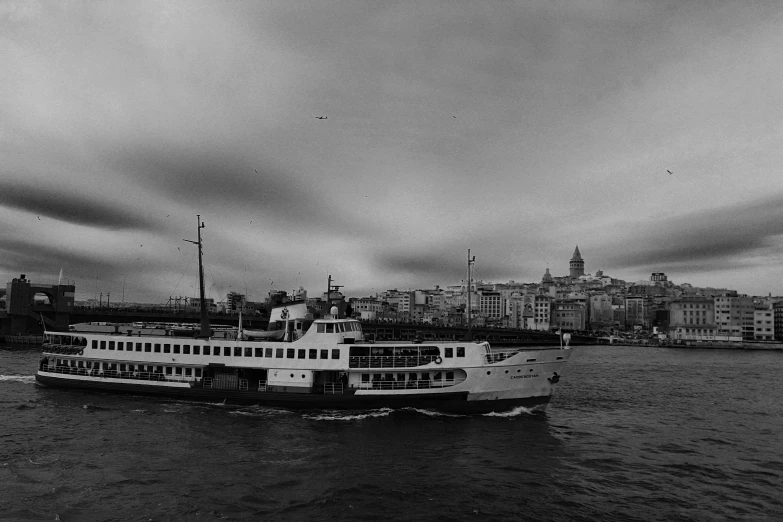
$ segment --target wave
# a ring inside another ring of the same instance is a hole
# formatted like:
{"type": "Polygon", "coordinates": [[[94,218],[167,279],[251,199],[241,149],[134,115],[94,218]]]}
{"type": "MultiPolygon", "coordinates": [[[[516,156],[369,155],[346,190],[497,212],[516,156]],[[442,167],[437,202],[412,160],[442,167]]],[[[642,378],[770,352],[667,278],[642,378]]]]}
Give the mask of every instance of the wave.
{"type": "Polygon", "coordinates": [[[361,420],[371,418],[386,417],[395,411],[390,408],[380,408],[382,409],[368,411],[364,413],[351,413],[340,411],[328,411],[318,415],[304,414],[303,417],[310,420],[323,421],[346,421],[361,420]]]}
{"type": "Polygon", "coordinates": [[[497,417],[510,418],[517,417],[523,415],[534,415],[535,411],[522,406],[519,406],[507,412],[492,412],[484,414],[482,416],[491,417],[497,417]]]}
{"type": "Polygon", "coordinates": [[[21,382],[27,384],[31,384],[35,383],[35,375],[0,375],[0,382],[6,381],[11,382],[21,382]]]}
{"type": "Polygon", "coordinates": [[[433,410],[421,409],[413,407],[408,407],[403,409],[421,414],[432,417],[467,417],[468,415],[441,412],[433,410]]]}

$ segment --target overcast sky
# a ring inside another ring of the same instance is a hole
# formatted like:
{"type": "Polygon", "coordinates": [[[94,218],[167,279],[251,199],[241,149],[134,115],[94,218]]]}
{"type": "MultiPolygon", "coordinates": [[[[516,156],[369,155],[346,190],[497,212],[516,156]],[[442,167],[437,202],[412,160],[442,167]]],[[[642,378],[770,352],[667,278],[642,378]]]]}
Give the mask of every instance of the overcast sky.
{"type": "Polygon", "coordinates": [[[328,273],[352,296],[452,284],[465,277],[468,248],[476,258],[476,276],[494,282],[539,281],[548,266],[553,275],[565,275],[576,244],[587,268],[633,282],[661,270],[676,283],[734,288],[746,294],[782,294],[783,200],[783,5],[778,1],[591,0],[579,1],[246,1],[0,2],[0,284],[24,273],[38,283],[56,282],[59,275],[76,282],[78,300],[109,291],[113,301],[130,301],[165,302],[169,297],[198,295],[196,247],[196,215],[201,214],[208,295],[218,300],[235,290],[261,301],[270,289],[306,288],[312,296],[325,290],[328,273]]]}

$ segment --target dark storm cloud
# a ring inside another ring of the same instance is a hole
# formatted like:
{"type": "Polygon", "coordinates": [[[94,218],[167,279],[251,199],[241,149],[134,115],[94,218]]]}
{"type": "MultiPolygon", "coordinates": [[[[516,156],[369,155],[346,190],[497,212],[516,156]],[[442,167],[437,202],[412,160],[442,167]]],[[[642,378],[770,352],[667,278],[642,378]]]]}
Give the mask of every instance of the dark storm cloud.
{"type": "Polygon", "coordinates": [[[0,270],[13,274],[22,270],[30,278],[35,280],[36,276],[49,278],[56,277],[62,268],[69,278],[80,277],[93,279],[108,274],[116,275],[113,266],[113,261],[102,261],[97,256],[98,252],[89,254],[71,252],[62,248],[27,240],[0,238],[0,270]]]}
{"type": "Polygon", "coordinates": [[[675,268],[681,271],[704,271],[708,269],[745,264],[744,259],[765,254],[775,236],[783,236],[783,196],[779,196],[668,218],[657,222],[647,223],[627,242],[611,247],[616,253],[602,258],[610,267],[646,267],[675,268]]]}
{"type": "Polygon", "coordinates": [[[0,180],[0,206],[16,209],[30,213],[32,219],[43,217],[78,225],[98,228],[133,229],[150,229],[151,225],[144,214],[137,213],[114,202],[97,201],[88,195],[73,194],[43,186],[32,186],[0,180]]]}
{"type": "MultiPolygon", "coordinates": [[[[463,251],[452,250],[446,251],[434,245],[426,245],[427,253],[406,253],[394,252],[389,249],[375,252],[374,266],[380,269],[380,273],[395,276],[408,276],[412,283],[422,281],[434,281],[443,284],[451,284],[467,277],[467,250],[463,251]]],[[[490,247],[474,250],[471,255],[476,258],[473,270],[473,278],[494,282],[504,282],[510,279],[518,279],[522,271],[519,261],[513,257],[501,252],[493,252],[490,247]]]]}
{"type": "Polygon", "coordinates": [[[336,205],[327,203],[324,197],[317,194],[315,182],[297,177],[282,167],[263,161],[244,160],[241,153],[229,147],[207,150],[164,144],[156,146],[142,144],[106,157],[106,161],[136,183],[177,203],[203,209],[218,205],[229,215],[234,213],[252,220],[254,216],[267,218],[267,222],[282,224],[286,227],[303,227],[317,229],[327,226],[336,233],[355,231],[366,226],[352,219],[336,205]]]}

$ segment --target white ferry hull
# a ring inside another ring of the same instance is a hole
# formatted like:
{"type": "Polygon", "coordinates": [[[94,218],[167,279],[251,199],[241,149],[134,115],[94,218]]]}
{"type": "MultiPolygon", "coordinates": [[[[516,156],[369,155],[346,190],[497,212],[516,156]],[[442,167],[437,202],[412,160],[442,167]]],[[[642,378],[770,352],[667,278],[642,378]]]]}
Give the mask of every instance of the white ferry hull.
{"type": "Polygon", "coordinates": [[[460,413],[482,413],[507,411],[520,406],[540,410],[546,408],[572,350],[543,347],[492,350],[488,343],[461,342],[421,343],[363,343],[359,321],[333,320],[315,324],[303,337],[287,342],[255,341],[217,338],[203,339],[166,336],[137,337],[84,332],[46,333],[43,358],[35,378],[39,384],[47,387],[156,396],[190,400],[303,409],[421,408],[460,413]]]}

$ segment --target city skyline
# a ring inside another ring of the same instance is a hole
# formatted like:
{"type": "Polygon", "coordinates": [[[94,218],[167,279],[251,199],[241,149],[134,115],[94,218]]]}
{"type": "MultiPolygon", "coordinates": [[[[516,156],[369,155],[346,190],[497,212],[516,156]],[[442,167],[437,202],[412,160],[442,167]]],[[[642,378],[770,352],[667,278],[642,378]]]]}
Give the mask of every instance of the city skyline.
{"type": "Polygon", "coordinates": [[[465,278],[467,249],[477,256],[476,275],[486,280],[538,282],[547,267],[554,276],[566,275],[574,245],[580,245],[587,273],[603,272],[626,281],[647,279],[652,272],[664,272],[678,284],[729,288],[748,295],[783,295],[779,266],[783,242],[782,114],[783,36],[779,30],[780,4],[720,2],[657,3],[598,1],[568,3],[479,5],[443,3],[366,5],[360,2],[231,2],[103,4],[8,2],[0,6],[3,78],[0,84],[0,217],[0,275],[7,282],[23,273],[35,281],[75,280],[79,297],[105,292],[141,303],[197,293],[195,250],[196,214],[202,217],[208,295],[219,298],[232,291],[263,298],[270,289],[325,289],[328,274],[351,296],[369,295],[391,288],[426,288],[465,278]]]}

